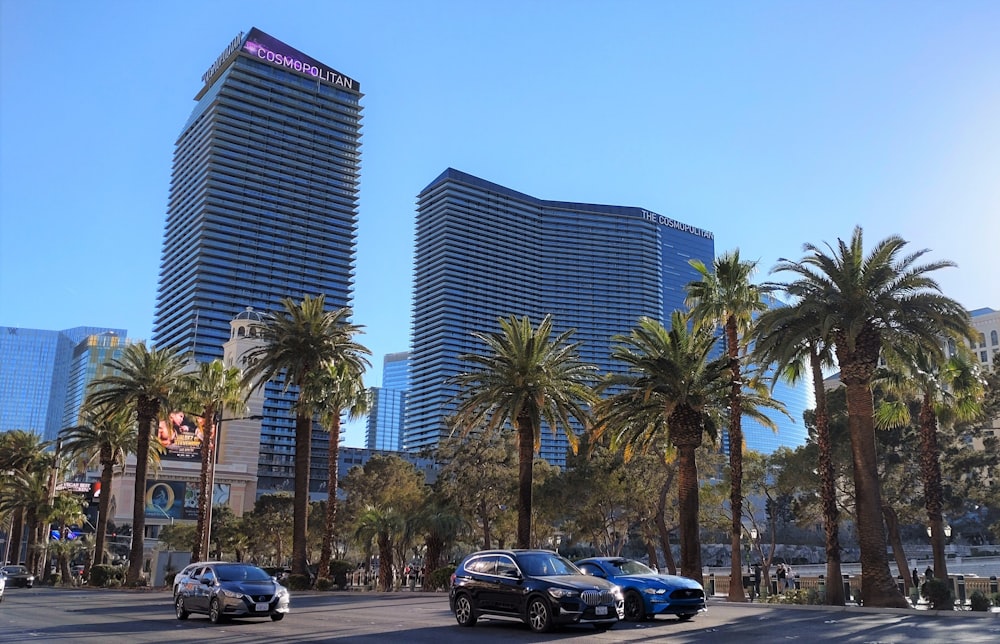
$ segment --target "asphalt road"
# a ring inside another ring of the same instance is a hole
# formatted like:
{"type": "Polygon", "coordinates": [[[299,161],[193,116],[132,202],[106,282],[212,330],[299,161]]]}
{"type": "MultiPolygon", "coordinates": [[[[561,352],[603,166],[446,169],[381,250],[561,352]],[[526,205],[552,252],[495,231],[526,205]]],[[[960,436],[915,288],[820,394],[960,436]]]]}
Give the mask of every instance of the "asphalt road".
{"type": "Polygon", "coordinates": [[[1000,613],[946,613],[862,608],[780,607],[757,604],[730,604],[717,600],[710,601],[709,610],[688,622],[663,617],[641,624],[621,623],[602,635],[587,627],[575,627],[539,636],[518,622],[482,620],[471,630],[456,625],[444,593],[293,593],[291,613],[280,623],[262,619],[237,620],[214,627],[205,616],[194,615],[187,621],[175,620],[169,591],[139,591],[41,588],[8,590],[0,607],[0,643],[123,644],[159,642],[181,643],[224,642],[252,644],[260,642],[331,642],[444,644],[448,643],[625,642],[719,643],[778,642],[901,643],[905,642],[1000,643],[1000,613]]]}

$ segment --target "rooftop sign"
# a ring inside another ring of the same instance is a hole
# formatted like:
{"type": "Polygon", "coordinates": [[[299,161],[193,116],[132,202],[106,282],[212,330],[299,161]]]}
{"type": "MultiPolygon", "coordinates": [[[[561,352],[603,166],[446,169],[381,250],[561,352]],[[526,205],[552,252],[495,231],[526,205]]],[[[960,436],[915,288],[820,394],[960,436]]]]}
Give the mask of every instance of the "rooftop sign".
{"type": "Polygon", "coordinates": [[[252,28],[243,45],[242,50],[254,57],[279,67],[292,70],[316,78],[322,82],[354,91],[360,92],[360,85],[354,80],[321,63],[261,31],[256,28],[252,28]]]}
{"type": "Polygon", "coordinates": [[[710,239],[714,239],[714,234],[710,231],[691,226],[662,215],[642,209],[642,218],[650,222],[689,233],[698,236],[710,239]]]}

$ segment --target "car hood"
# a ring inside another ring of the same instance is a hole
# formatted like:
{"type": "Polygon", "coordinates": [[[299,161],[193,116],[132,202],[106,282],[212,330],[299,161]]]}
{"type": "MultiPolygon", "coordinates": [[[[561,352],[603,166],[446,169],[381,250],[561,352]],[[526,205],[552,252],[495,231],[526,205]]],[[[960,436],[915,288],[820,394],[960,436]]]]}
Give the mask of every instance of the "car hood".
{"type": "Polygon", "coordinates": [[[265,581],[243,581],[221,582],[221,587],[230,590],[252,595],[275,594],[281,586],[273,581],[267,580],[265,581]]]}
{"type": "Polygon", "coordinates": [[[620,582],[632,581],[649,584],[654,583],[662,584],[674,588],[703,588],[699,583],[689,578],[675,575],[659,574],[651,574],[621,575],[617,576],[613,579],[620,582]]]}
{"type": "Polygon", "coordinates": [[[575,575],[556,575],[540,577],[551,583],[575,590],[609,590],[617,584],[601,578],[577,574],[575,575]]]}

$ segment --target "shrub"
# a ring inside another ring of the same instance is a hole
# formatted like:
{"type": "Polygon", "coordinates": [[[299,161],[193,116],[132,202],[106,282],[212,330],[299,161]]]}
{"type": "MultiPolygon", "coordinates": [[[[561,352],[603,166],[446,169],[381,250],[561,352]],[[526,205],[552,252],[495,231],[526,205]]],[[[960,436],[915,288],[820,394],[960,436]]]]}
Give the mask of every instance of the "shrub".
{"type": "Polygon", "coordinates": [[[997,606],[1000,607],[1000,593],[996,593],[992,594],[991,599],[993,606],[997,606]]]}
{"type": "Polygon", "coordinates": [[[111,587],[108,582],[115,579],[118,583],[119,587],[125,576],[125,570],[123,567],[104,564],[100,564],[92,567],[90,572],[89,581],[92,586],[101,587],[111,587]]]}
{"type": "Polygon", "coordinates": [[[121,580],[115,579],[110,579],[106,581],[103,587],[110,588],[121,588],[123,584],[121,580]]]}
{"type": "Polygon", "coordinates": [[[933,578],[924,582],[921,588],[921,594],[930,604],[932,609],[937,610],[954,610],[954,598],[948,583],[941,579],[933,578]]]}
{"type": "Polygon", "coordinates": [[[455,566],[445,566],[432,571],[424,583],[425,590],[437,590],[447,588],[452,574],[455,570],[455,566]]]}
{"type": "Polygon", "coordinates": [[[291,590],[308,590],[311,586],[311,580],[309,575],[299,574],[290,574],[288,577],[286,586],[291,590]]]}
{"type": "Polygon", "coordinates": [[[328,591],[334,586],[334,582],[330,578],[324,577],[319,577],[316,581],[316,589],[322,591],[328,591]]]}
{"type": "Polygon", "coordinates": [[[333,583],[338,589],[342,590],[346,589],[348,574],[354,570],[355,566],[348,561],[340,560],[335,560],[330,562],[329,571],[329,576],[333,583]]]}
{"type": "Polygon", "coordinates": [[[991,601],[983,592],[976,590],[970,595],[970,607],[972,611],[986,612],[989,611],[991,601]]]}
{"type": "Polygon", "coordinates": [[[166,572],[164,578],[164,586],[172,586],[178,571],[171,570],[166,572]]]}
{"type": "Polygon", "coordinates": [[[148,584],[147,579],[143,576],[140,576],[132,585],[133,588],[146,587],[148,584]]]}

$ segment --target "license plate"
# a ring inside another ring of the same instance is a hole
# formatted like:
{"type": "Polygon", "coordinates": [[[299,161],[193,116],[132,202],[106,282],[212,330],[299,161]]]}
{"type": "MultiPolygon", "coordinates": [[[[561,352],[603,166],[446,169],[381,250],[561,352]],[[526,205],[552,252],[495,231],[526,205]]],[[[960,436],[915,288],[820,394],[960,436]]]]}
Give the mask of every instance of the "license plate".
{"type": "Polygon", "coordinates": [[[606,606],[599,606],[595,608],[595,614],[599,616],[606,616],[608,613],[608,607],[606,606]]]}
{"type": "Polygon", "coordinates": [[[255,607],[255,611],[258,612],[265,612],[269,610],[269,604],[265,602],[266,603],[256,603],[255,607]]]}

